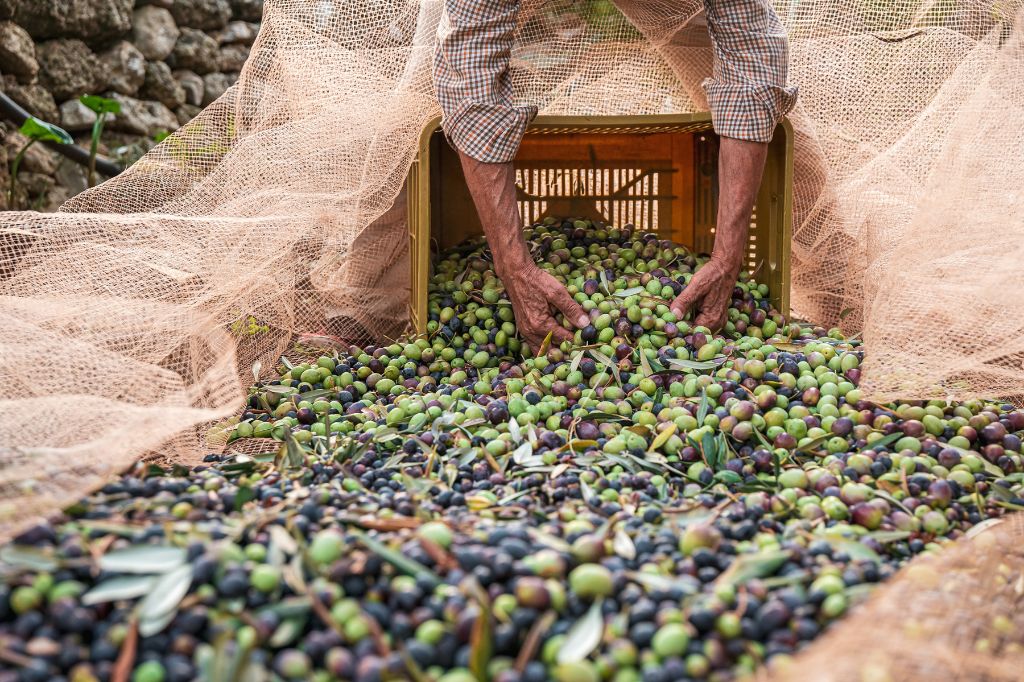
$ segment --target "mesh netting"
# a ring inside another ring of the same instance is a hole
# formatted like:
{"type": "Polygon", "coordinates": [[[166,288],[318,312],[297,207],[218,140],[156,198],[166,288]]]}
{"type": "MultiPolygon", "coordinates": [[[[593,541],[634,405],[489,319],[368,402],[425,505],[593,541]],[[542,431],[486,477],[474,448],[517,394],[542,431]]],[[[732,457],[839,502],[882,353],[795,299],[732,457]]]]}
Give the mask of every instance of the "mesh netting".
{"type": "Polygon", "coordinates": [[[771,680],[813,680],[817,682],[893,682],[917,680],[942,680],[952,682],[1014,682],[1021,679],[1024,668],[1024,514],[1018,513],[1008,517],[989,520],[969,531],[967,536],[937,555],[919,557],[851,614],[816,641],[792,663],[778,667],[771,680]]]}
{"type": "MultiPolygon", "coordinates": [[[[403,185],[424,125],[439,114],[430,77],[442,4],[439,0],[267,1],[263,27],[237,85],[122,175],[72,200],[57,214],[5,214],[0,225],[0,370],[6,388],[0,404],[0,535],[30,517],[69,502],[142,453],[157,451],[183,460],[201,451],[206,424],[236,412],[255,364],[269,368],[297,331],[328,331],[354,338],[398,336],[406,326],[409,290],[403,185]]],[[[823,1],[775,3],[791,35],[791,80],[801,87],[800,104],[791,117],[797,132],[793,281],[794,310],[808,319],[863,330],[868,352],[863,394],[873,398],[1024,395],[1024,325],[1013,302],[1022,288],[1024,113],[1024,33],[1018,0],[823,1]]],[[[698,0],[620,1],[629,22],[599,2],[527,1],[514,59],[517,96],[550,114],[644,114],[695,111],[706,105],[698,84],[712,69],[698,0]]]]}

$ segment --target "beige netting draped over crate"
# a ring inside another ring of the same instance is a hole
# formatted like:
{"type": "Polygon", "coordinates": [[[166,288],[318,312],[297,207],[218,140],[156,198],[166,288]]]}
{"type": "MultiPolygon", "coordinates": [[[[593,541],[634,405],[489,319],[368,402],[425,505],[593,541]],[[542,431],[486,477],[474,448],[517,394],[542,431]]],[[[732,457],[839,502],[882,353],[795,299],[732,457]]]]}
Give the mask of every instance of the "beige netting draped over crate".
{"type": "MultiPolygon", "coordinates": [[[[161,448],[180,458],[198,450],[195,428],[236,412],[255,361],[269,368],[295,332],[329,328],[352,335],[394,336],[403,330],[408,292],[403,185],[422,127],[440,112],[432,93],[431,64],[443,3],[439,0],[268,0],[261,32],[236,87],[119,177],[69,202],[59,214],[10,213],[0,220],[0,530],[71,500],[141,453],[161,448]]],[[[852,331],[862,326],[868,350],[865,391],[878,397],[1024,395],[1024,321],[1018,301],[1024,288],[1024,77],[1020,0],[777,0],[778,10],[791,35],[791,80],[801,87],[800,106],[792,117],[798,133],[793,291],[797,311],[809,319],[842,323],[852,331]]],[[[639,32],[604,0],[531,0],[524,3],[514,60],[516,93],[548,114],[639,114],[697,110],[705,106],[698,83],[712,67],[697,0],[636,0],[623,5],[639,32]]]]}

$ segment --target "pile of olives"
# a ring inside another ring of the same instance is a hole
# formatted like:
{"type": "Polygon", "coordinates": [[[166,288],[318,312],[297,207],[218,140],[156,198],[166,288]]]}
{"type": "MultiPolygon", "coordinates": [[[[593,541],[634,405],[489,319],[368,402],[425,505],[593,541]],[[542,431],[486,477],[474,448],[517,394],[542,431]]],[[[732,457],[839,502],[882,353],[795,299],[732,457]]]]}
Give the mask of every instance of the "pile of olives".
{"type": "Polygon", "coordinates": [[[645,682],[750,679],[762,666],[784,661],[915,555],[938,550],[981,521],[1024,506],[1023,413],[995,401],[873,403],[860,395],[860,346],[839,332],[791,322],[771,307],[768,289],[743,272],[734,288],[727,324],[718,334],[675,317],[668,307],[705,260],[657,236],[580,221],[547,220],[525,230],[537,263],[565,285],[592,320],[568,342],[528,349],[517,336],[513,313],[484,242],[467,243],[442,255],[430,284],[428,334],[381,346],[356,347],[303,361],[284,359],[275,376],[252,387],[226,454],[211,454],[202,466],[169,471],[141,464],[49,522],[34,527],[0,550],[0,681],[132,679],[136,682],[242,679],[342,681],[645,682]]]}

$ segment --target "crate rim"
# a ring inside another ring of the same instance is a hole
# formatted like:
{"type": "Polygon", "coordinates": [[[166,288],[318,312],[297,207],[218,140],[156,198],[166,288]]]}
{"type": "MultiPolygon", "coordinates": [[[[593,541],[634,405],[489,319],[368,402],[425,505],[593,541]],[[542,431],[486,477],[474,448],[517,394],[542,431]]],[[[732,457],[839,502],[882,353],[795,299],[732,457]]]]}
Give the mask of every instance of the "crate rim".
{"type": "MultiPolygon", "coordinates": [[[[527,126],[527,135],[531,128],[566,126],[576,126],[590,128],[631,127],[644,127],[654,125],[660,125],[704,123],[713,131],[713,120],[710,110],[687,113],[617,115],[610,116],[596,115],[536,115],[527,126]]],[[[787,162],[785,172],[787,187],[791,184],[793,172],[792,159],[794,144],[792,124],[786,116],[777,123],[786,133],[787,162]]],[[[420,134],[419,145],[419,153],[427,149],[434,134],[441,129],[442,116],[435,116],[427,122],[420,134]]],[[[786,202],[791,202],[791,196],[786,202]]]]}

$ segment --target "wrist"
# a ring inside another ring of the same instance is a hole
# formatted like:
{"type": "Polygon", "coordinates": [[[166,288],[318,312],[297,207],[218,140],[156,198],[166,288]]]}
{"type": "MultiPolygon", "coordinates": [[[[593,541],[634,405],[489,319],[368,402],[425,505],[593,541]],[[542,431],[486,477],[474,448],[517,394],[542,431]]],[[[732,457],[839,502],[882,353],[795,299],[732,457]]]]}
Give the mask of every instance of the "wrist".
{"type": "Polygon", "coordinates": [[[492,248],[492,252],[494,259],[495,273],[503,281],[517,279],[536,266],[525,247],[521,249],[513,248],[496,250],[492,248]]]}
{"type": "Polygon", "coordinates": [[[716,250],[711,255],[710,261],[727,272],[734,275],[738,275],[743,265],[742,253],[730,250],[716,250]]]}

